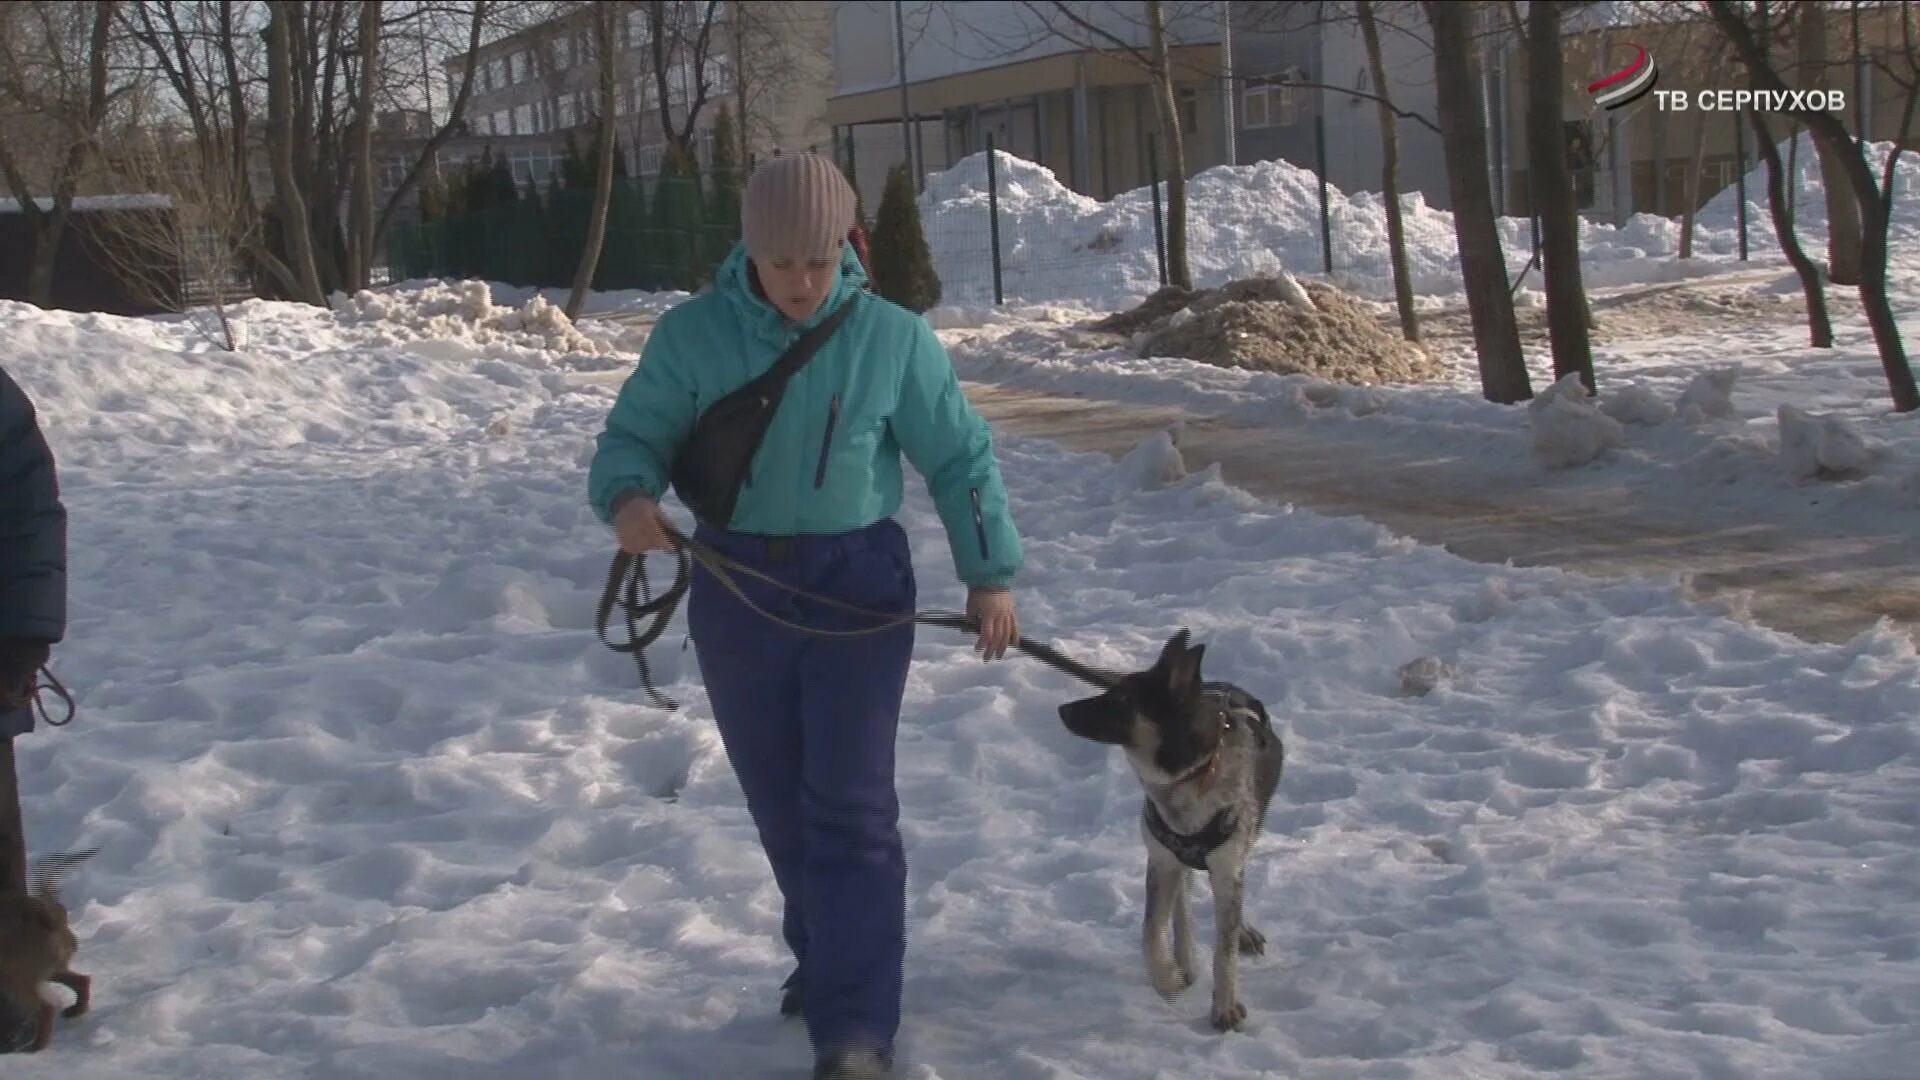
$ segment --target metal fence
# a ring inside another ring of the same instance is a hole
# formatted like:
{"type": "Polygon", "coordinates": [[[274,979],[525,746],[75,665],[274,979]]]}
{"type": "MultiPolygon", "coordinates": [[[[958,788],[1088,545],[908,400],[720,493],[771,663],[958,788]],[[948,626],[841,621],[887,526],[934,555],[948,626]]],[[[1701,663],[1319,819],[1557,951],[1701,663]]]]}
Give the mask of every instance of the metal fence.
{"type": "MultiPolygon", "coordinates": [[[[586,243],[594,196],[592,189],[559,189],[443,219],[393,229],[389,236],[388,256],[393,278],[476,278],[524,287],[570,286],[586,243]]],[[[692,291],[705,283],[738,236],[738,225],[695,177],[668,177],[649,184],[640,180],[615,180],[602,247],[592,287],[598,290],[692,291]]]]}

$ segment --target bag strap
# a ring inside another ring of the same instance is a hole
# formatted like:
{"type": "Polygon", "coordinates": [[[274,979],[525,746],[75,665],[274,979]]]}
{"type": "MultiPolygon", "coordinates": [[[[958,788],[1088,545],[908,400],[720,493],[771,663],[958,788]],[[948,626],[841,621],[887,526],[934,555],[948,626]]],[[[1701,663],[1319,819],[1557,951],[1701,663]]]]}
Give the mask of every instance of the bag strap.
{"type": "Polygon", "coordinates": [[[836,310],[795,342],[764,375],[773,388],[782,388],[791,377],[812,358],[850,315],[858,297],[851,297],[836,310]]]}

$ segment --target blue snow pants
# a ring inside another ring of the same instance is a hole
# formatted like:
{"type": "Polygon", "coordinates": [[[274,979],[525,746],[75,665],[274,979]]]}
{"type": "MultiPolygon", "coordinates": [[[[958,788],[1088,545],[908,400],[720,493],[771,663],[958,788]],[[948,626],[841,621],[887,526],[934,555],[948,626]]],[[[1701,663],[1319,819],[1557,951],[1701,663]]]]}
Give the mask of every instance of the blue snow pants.
{"type": "MultiPolygon", "coordinates": [[[[808,1027],[817,1055],[863,1047],[890,1059],[900,1019],[905,943],[905,863],[895,782],[895,741],[914,638],[913,623],[877,633],[835,639],[806,635],[758,615],[696,562],[688,606],[689,630],[719,731],[784,901],[783,934],[796,959],[808,1027]]],[[[695,534],[703,543],[784,583],[869,610],[903,614],[915,610],[918,592],[906,533],[894,520],[888,520],[845,534],[762,537],[701,527],[695,534]]],[[[822,629],[861,629],[876,624],[736,573],[730,576],[755,604],[789,622],[822,629]]]]}

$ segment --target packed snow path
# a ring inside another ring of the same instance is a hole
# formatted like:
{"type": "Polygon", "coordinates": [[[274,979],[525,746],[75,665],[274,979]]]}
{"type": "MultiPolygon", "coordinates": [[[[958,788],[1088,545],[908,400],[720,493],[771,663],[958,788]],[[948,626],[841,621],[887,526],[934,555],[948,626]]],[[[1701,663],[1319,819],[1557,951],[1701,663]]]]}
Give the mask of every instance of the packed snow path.
{"type": "Polygon", "coordinates": [[[1001,432],[1053,440],[1076,450],[1122,455],[1175,422],[1183,424],[1179,450],[1189,472],[1219,463],[1224,480],[1254,493],[1333,515],[1355,515],[1477,561],[1552,566],[1608,578],[1690,577],[1696,596],[1721,598],[1766,625],[1815,641],[1844,641],[1885,617],[1910,630],[1920,626],[1920,563],[1913,535],[1892,529],[1878,530],[1843,521],[1829,527],[1756,521],[1737,507],[1718,509],[1709,501],[1694,504],[1689,517],[1674,516],[1669,504],[1642,500],[1623,488],[1598,501],[1588,487],[1570,495],[1523,458],[1495,473],[1484,459],[1466,463],[1375,439],[1353,429],[1244,424],[1183,409],[1058,396],[985,384],[968,384],[968,395],[1001,432]]]}

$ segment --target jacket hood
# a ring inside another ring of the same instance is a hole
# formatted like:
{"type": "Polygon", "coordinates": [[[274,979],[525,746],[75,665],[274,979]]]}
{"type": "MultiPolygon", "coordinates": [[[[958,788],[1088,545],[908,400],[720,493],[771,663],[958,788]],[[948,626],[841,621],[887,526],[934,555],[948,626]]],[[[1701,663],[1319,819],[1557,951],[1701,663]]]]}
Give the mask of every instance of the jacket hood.
{"type": "MultiPolygon", "coordinates": [[[[765,336],[777,340],[783,338],[788,329],[786,317],[770,303],[755,295],[749,273],[750,261],[743,241],[737,242],[719,266],[715,276],[715,289],[724,295],[741,317],[765,336]]],[[[851,244],[843,241],[836,281],[819,309],[796,329],[810,329],[851,296],[866,287],[869,278],[851,244]]]]}

